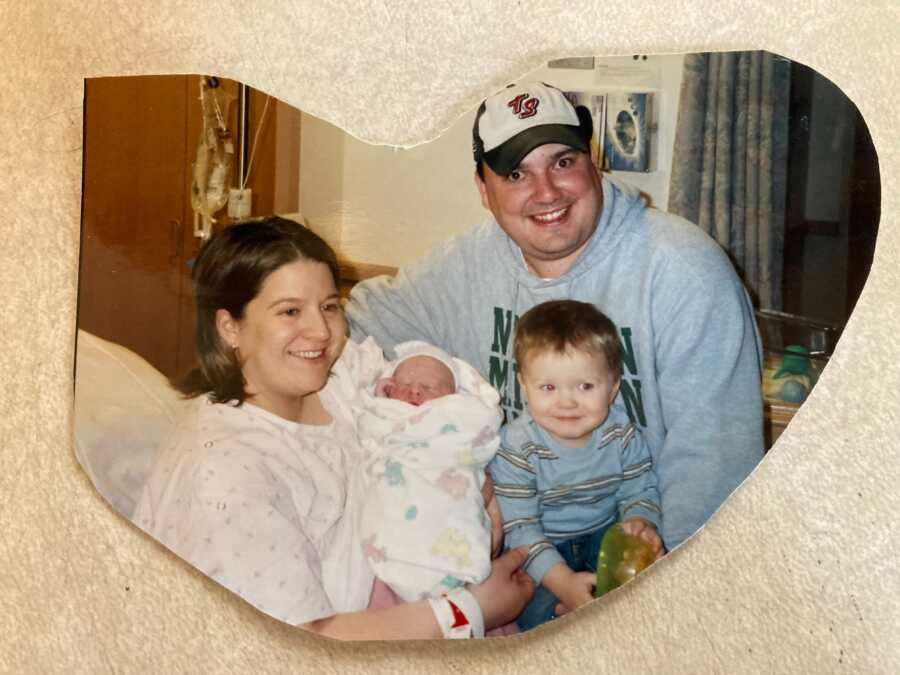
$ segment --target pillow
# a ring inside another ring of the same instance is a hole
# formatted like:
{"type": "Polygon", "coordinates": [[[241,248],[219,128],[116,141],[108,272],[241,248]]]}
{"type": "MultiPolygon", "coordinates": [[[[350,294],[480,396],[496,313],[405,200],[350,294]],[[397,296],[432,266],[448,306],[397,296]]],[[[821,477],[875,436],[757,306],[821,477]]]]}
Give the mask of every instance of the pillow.
{"type": "Polygon", "coordinates": [[[185,402],[164,376],[140,356],[120,345],[102,339],[78,329],[76,347],[74,419],[75,449],[77,458],[99,492],[118,512],[130,519],[160,446],[174,430],[177,418],[185,402]]]}

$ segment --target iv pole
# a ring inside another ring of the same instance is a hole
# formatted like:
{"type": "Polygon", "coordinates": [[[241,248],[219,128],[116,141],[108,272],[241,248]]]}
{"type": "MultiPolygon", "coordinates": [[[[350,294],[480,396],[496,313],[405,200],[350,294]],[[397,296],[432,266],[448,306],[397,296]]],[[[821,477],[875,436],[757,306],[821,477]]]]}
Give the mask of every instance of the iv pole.
{"type": "Polygon", "coordinates": [[[237,186],[243,187],[246,179],[248,168],[249,127],[250,119],[250,96],[249,87],[241,82],[238,91],[238,131],[239,137],[238,160],[238,169],[237,186]]]}

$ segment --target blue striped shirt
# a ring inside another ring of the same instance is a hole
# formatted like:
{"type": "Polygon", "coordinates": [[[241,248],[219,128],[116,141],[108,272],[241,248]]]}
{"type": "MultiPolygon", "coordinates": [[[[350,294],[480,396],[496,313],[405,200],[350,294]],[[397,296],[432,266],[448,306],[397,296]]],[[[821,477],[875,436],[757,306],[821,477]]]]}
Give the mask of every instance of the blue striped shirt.
{"type": "Polygon", "coordinates": [[[581,448],[569,448],[559,444],[526,413],[501,429],[501,445],[489,468],[503,517],[506,548],[528,545],[529,554],[524,567],[537,584],[552,566],[563,560],[555,548],[554,543],[593,532],[611,523],[634,517],[644,518],[659,528],[661,519],[657,481],[648,446],[623,409],[613,406],[606,422],[595,430],[587,444],[581,448]]]}

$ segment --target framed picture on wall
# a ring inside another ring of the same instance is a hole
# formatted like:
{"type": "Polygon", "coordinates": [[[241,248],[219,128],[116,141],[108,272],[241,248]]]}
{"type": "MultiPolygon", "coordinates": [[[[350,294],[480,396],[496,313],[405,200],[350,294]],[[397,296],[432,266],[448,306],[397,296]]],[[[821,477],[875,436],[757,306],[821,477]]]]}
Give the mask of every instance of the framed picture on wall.
{"type": "Polygon", "coordinates": [[[650,135],[653,95],[649,93],[637,93],[615,92],[607,94],[605,132],[604,136],[602,168],[610,170],[645,172],[650,169],[650,135]]]}

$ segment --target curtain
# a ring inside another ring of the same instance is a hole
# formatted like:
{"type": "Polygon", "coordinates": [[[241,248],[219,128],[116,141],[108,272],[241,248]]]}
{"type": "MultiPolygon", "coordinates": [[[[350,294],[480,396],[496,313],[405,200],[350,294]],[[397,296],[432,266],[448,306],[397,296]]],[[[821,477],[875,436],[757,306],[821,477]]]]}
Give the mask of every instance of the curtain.
{"type": "Polygon", "coordinates": [[[780,309],[784,243],[790,82],[791,63],[768,52],[752,52],[711,53],[686,55],[674,149],[668,210],[695,223],[714,238],[728,253],[759,308],[780,309]]]}

